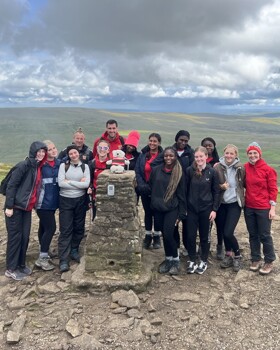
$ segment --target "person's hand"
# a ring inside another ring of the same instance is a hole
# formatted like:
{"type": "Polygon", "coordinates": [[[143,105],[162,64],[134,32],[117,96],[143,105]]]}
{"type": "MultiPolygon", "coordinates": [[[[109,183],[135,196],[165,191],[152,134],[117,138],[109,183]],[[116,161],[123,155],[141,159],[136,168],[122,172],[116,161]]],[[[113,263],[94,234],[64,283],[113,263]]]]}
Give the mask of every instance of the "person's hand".
{"type": "Polygon", "coordinates": [[[87,191],[88,192],[86,193],[91,195],[93,192],[91,187],[89,187],[87,191]]]}
{"type": "Polygon", "coordinates": [[[86,181],[86,177],[84,177],[79,181],[81,182],[85,182],[86,181]]]}
{"type": "Polygon", "coordinates": [[[220,184],[220,188],[223,190],[227,190],[229,187],[229,183],[227,182],[223,183],[225,184],[220,184]]]}
{"type": "Polygon", "coordinates": [[[5,214],[7,217],[11,217],[13,214],[13,209],[5,209],[5,214]]]}
{"type": "Polygon", "coordinates": [[[274,220],[276,216],[276,207],[275,206],[271,206],[271,208],[269,212],[269,218],[270,220],[274,220]]]}
{"type": "Polygon", "coordinates": [[[215,211],[211,211],[209,218],[209,219],[212,223],[215,219],[216,217],[216,212],[215,211]]]}

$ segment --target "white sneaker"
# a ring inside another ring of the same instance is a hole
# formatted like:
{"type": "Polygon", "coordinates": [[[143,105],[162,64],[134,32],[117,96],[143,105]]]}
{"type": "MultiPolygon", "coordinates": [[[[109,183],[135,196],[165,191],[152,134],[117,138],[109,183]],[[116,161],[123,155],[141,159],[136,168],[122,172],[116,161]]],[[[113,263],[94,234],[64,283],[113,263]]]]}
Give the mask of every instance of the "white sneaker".
{"type": "Polygon", "coordinates": [[[187,267],[187,273],[189,274],[193,274],[195,271],[196,273],[196,271],[198,267],[196,263],[191,261],[189,261],[187,267]]]}
{"type": "Polygon", "coordinates": [[[195,272],[196,272],[196,273],[201,275],[202,274],[206,271],[207,267],[207,262],[201,261],[197,268],[195,272]]]}

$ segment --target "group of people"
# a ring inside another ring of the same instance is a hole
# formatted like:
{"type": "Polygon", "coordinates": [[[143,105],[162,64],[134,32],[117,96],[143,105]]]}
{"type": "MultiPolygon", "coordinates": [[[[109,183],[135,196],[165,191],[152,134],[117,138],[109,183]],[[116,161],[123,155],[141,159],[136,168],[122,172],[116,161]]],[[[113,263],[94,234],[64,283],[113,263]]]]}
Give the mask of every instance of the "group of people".
{"type": "Polygon", "coordinates": [[[59,230],[58,245],[59,267],[61,272],[68,272],[70,259],[80,263],[79,247],[85,233],[85,220],[90,197],[92,204],[92,219],[96,214],[95,197],[98,190],[97,179],[100,173],[108,168],[108,160],[112,159],[112,152],[121,148],[130,162],[129,169],[135,171],[137,184],[136,192],[141,198],[144,211],[145,236],[143,242],[144,249],[160,249],[162,235],[165,254],[165,259],[159,266],[159,273],[179,274],[180,265],[179,249],[180,243],[179,224],[182,228],[182,241],[189,258],[186,272],[202,274],[206,271],[211,239],[211,229],[214,221],[217,228],[217,258],[221,260],[221,268],[233,267],[233,271],[239,271],[241,264],[241,256],[238,242],[234,232],[243,208],[249,236],[252,263],[249,269],[266,275],[272,271],[275,258],[273,243],[270,231],[271,221],[275,216],[275,207],[278,193],[276,172],[264,162],[260,146],[254,142],[247,147],[248,162],[244,165],[239,162],[237,146],[230,144],[225,147],[223,156],[219,158],[215,141],[209,137],[202,140],[200,146],[193,150],[189,144],[190,132],[181,129],[176,135],[174,144],[164,149],[161,146],[161,136],[157,133],[150,133],[147,144],[139,153],[137,149],[141,135],[134,130],[125,138],[118,133],[118,124],[116,120],[107,120],[106,131],[94,142],[92,151],[85,143],[85,135],[80,127],[74,134],[72,144],[59,153],[51,140],[33,142],[30,147],[29,157],[16,165],[7,184],[6,197],[4,209],[8,236],[7,247],[5,276],[17,280],[21,280],[32,273],[32,269],[26,265],[26,254],[28,246],[31,224],[31,212],[34,207],[39,218],[38,236],[40,245],[38,258],[34,265],[47,271],[55,268],[49,256],[49,248],[56,229],[55,211],[59,208],[59,230]],[[264,264],[261,263],[261,243],[263,247],[264,264]],[[197,230],[199,234],[199,252],[196,245],[197,230]]]}

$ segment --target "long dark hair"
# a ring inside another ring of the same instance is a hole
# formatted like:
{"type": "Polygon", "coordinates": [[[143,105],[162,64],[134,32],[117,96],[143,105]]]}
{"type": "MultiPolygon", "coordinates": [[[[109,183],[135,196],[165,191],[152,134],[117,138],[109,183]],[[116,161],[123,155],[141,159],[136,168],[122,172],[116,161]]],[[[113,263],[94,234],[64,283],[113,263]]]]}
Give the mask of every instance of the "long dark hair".
{"type": "Polygon", "coordinates": [[[177,154],[176,149],[175,151],[173,147],[168,147],[164,149],[164,155],[166,151],[170,151],[175,155],[176,159],[176,161],[172,170],[172,171],[169,183],[164,196],[164,202],[167,203],[173,196],[175,192],[182,177],[182,168],[177,158],[177,154]]]}
{"type": "MultiPolygon", "coordinates": [[[[149,140],[151,137],[155,137],[157,139],[160,144],[161,142],[161,138],[160,134],[156,133],[151,133],[148,138],[149,140]]],[[[151,155],[150,150],[149,148],[146,154],[146,160],[147,160],[151,159],[151,155]]]]}

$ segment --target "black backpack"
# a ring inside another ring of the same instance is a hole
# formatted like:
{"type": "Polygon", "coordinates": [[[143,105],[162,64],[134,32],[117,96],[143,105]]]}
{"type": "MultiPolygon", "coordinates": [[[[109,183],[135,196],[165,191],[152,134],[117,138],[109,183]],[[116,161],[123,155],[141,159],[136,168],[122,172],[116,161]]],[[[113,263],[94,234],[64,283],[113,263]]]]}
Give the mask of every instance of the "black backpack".
{"type": "MultiPolygon", "coordinates": [[[[4,195],[5,197],[6,195],[7,187],[12,175],[13,171],[17,168],[20,163],[17,164],[11,168],[5,177],[1,182],[0,187],[0,194],[4,195]]],[[[26,158],[25,161],[28,161],[29,159],[30,158],[26,158]]]]}

